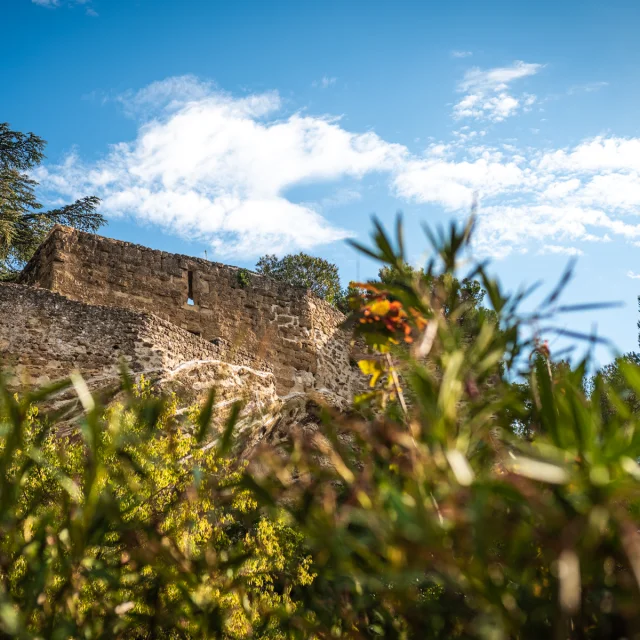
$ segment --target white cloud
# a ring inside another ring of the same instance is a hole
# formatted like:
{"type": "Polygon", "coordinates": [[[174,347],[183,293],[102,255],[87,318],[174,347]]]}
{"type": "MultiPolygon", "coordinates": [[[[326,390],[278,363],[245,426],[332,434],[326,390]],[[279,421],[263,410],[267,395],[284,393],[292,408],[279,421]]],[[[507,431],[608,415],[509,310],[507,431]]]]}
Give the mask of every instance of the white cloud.
{"type": "MultiPolygon", "coordinates": [[[[210,95],[215,89],[211,82],[203,81],[192,75],[170,77],[162,81],[154,82],[138,91],[127,91],[112,98],[123,106],[128,116],[135,117],[148,118],[169,111],[175,111],[190,102],[203,99],[210,95]]],[[[279,105],[279,97],[275,94],[271,94],[273,109],[277,109],[279,105]]],[[[270,110],[270,106],[265,99],[265,109],[270,110]]]]}
{"type": "Polygon", "coordinates": [[[640,173],[640,138],[622,138],[600,136],[584,142],[569,150],[559,150],[545,153],[540,160],[540,165],[542,169],[553,171],[558,170],[573,172],[591,172],[603,170],[608,171],[624,169],[632,169],[640,173]]]}
{"type": "Polygon", "coordinates": [[[293,186],[314,182],[329,182],[349,177],[358,178],[375,171],[389,171],[400,162],[405,152],[404,147],[387,143],[372,133],[352,133],[342,128],[336,119],[295,114],[281,118],[279,96],[274,92],[235,98],[193,78],[183,77],[156,83],[123,99],[127,109],[140,113],[164,104],[164,111],[152,119],[143,120],[135,141],[114,145],[104,159],[92,165],[86,165],[75,155],[70,155],[62,165],[38,171],[38,179],[52,190],[73,197],[92,192],[102,198],[104,212],[111,216],[129,215],[185,235],[210,242],[221,255],[237,254],[252,256],[268,251],[277,253],[298,248],[305,249],[347,237],[349,232],[331,224],[313,208],[287,199],[285,193],[293,186]]]}
{"type": "Polygon", "coordinates": [[[579,179],[574,178],[574,179],[565,180],[554,182],[550,185],[542,192],[541,197],[547,200],[553,200],[560,199],[565,197],[579,188],[581,183],[579,179]]]}
{"type": "Polygon", "coordinates": [[[354,188],[340,188],[332,194],[323,198],[320,202],[322,209],[336,208],[358,201],[362,199],[362,195],[360,191],[354,188]]]}
{"type": "Polygon", "coordinates": [[[597,138],[585,141],[570,149],[541,152],[518,149],[514,144],[504,144],[497,148],[479,145],[467,137],[468,128],[458,134],[453,144],[433,143],[421,158],[407,157],[392,179],[397,196],[419,203],[432,203],[453,211],[468,212],[474,193],[478,193],[481,203],[476,245],[480,253],[501,257],[537,244],[540,250],[547,253],[558,252],[577,254],[576,242],[611,242],[612,236],[631,241],[640,240],[640,226],[635,219],[640,213],[640,173],[637,169],[638,159],[634,151],[640,139],[597,138]]]}
{"type": "Polygon", "coordinates": [[[464,58],[472,56],[474,54],[470,51],[462,50],[453,50],[450,55],[454,58],[464,58]]]}
{"type": "Polygon", "coordinates": [[[627,272],[627,276],[632,279],[640,279],[640,274],[638,274],[634,273],[631,269],[627,272]]]}
{"type": "Polygon", "coordinates": [[[634,171],[627,173],[616,173],[594,176],[589,180],[580,194],[581,201],[591,206],[600,206],[609,210],[618,209],[630,212],[640,205],[640,175],[634,171]]]}
{"type": "Polygon", "coordinates": [[[589,93],[596,92],[609,85],[608,82],[601,81],[599,82],[592,82],[580,85],[575,85],[571,87],[567,90],[567,95],[572,95],[580,93],[589,93]]]}
{"type": "Polygon", "coordinates": [[[572,256],[579,256],[585,254],[582,250],[576,247],[571,247],[556,245],[544,245],[539,253],[542,254],[548,253],[565,255],[572,256]]]}
{"type": "Polygon", "coordinates": [[[517,61],[508,67],[500,67],[484,70],[476,67],[468,70],[458,86],[458,91],[466,95],[454,106],[453,114],[456,119],[466,118],[485,119],[495,122],[500,122],[513,115],[521,109],[528,109],[536,100],[536,96],[532,94],[524,94],[518,98],[514,97],[509,91],[509,85],[514,81],[536,74],[543,66],[539,64],[517,61]]]}
{"type": "Polygon", "coordinates": [[[326,89],[333,85],[337,82],[337,77],[330,77],[325,75],[318,81],[313,81],[312,86],[317,88],[326,89]]]}
{"type": "MultiPolygon", "coordinates": [[[[190,75],[159,82],[118,98],[126,112],[140,120],[136,139],[114,145],[99,162],[84,163],[76,152],[69,155],[60,165],[37,169],[35,176],[55,199],[95,194],[103,199],[103,211],[109,216],[126,215],[211,244],[221,256],[239,254],[246,258],[265,253],[307,249],[347,237],[349,233],[340,223],[330,222],[326,213],[360,198],[360,179],[375,172],[387,179],[392,193],[402,200],[445,209],[461,216],[467,213],[476,192],[480,199],[476,248],[480,254],[502,257],[512,252],[579,253],[581,243],[624,241],[640,244],[640,138],[596,137],[566,149],[522,150],[513,139],[492,147],[482,132],[463,125],[448,141],[433,140],[422,154],[412,154],[405,146],[385,140],[371,132],[360,133],[347,130],[338,118],[297,113],[286,114],[276,91],[236,97],[190,75]],[[293,186],[326,183],[328,192],[312,203],[294,201],[290,196],[293,186]]],[[[514,76],[501,73],[491,76],[494,86],[514,76]]]]}
{"type": "MultiPolygon", "coordinates": [[[[89,5],[92,0],[32,0],[32,3],[40,6],[52,9],[57,8],[63,5],[69,6],[78,5],[89,5]]],[[[98,13],[94,9],[89,6],[87,6],[85,10],[87,15],[97,17],[98,13]]]]}
{"type": "Polygon", "coordinates": [[[439,204],[450,210],[467,209],[471,204],[474,193],[479,191],[481,196],[490,196],[509,191],[513,187],[520,187],[527,181],[524,172],[515,163],[505,163],[492,159],[489,152],[486,156],[472,161],[465,160],[459,161],[434,158],[413,159],[407,160],[393,181],[397,193],[400,197],[420,203],[434,203],[439,204]]]}
{"type": "Polygon", "coordinates": [[[476,239],[478,251],[484,254],[503,257],[515,250],[527,247],[530,243],[548,244],[552,241],[576,242],[604,239],[594,234],[607,231],[626,238],[640,238],[640,225],[632,225],[610,217],[600,210],[566,205],[560,203],[552,205],[536,203],[536,193],[525,193],[530,201],[522,203],[508,202],[481,207],[479,214],[479,227],[476,239]]]}
{"type": "Polygon", "coordinates": [[[471,69],[466,72],[463,80],[459,86],[460,90],[465,92],[472,91],[502,91],[507,89],[509,84],[515,80],[536,74],[542,67],[542,65],[533,63],[525,63],[521,61],[515,61],[510,67],[500,67],[484,70],[476,67],[471,69]]]}
{"type": "Polygon", "coordinates": [[[640,138],[622,138],[600,136],[581,143],[572,149],[551,151],[542,154],[537,164],[537,171],[553,176],[567,176],[571,178],[564,183],[557,183],[549,188],[562,190],[562,184],[570,185],[574,188],[556,195],[568,197],[570,202],[590,206],[598,206],[610,210],[618,210],[629,213],[637,213],[640,206],[640,138]]]}

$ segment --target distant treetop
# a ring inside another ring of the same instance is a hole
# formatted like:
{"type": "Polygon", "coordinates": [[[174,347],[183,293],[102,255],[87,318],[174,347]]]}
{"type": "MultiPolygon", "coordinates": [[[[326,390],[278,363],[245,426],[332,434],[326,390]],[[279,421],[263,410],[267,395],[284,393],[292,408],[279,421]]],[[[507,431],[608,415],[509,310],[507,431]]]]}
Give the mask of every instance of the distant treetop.
{"type": "Polygon", "coordinates": [[[261,257],[256,264],[256,271],[261,274],[291,285],[309,289],[318,296],[334,306],[341,308],[344,295],[340,282],[338,267],[324,259],[301,252],[296,254],[289,254],[280,259],[276,255],[268,254],[261,257]]]}

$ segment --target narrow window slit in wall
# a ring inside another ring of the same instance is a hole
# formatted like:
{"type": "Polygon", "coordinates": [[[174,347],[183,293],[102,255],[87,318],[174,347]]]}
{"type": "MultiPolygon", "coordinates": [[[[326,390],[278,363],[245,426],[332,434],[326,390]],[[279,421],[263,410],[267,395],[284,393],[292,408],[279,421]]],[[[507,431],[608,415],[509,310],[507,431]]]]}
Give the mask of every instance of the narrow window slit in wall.
{"type": "Polygon", "coordinates": [[[193,271],[189,270],[188,273],[188,295],[187,304],[192,306],[196,303],[194,303],[193,294],[193,271]]]}

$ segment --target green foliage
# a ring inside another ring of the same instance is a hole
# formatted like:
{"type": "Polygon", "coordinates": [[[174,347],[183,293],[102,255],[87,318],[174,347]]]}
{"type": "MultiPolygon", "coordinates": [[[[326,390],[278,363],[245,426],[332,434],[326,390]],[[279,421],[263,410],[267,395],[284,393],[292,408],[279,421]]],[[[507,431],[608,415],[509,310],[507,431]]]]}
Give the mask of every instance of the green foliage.
{"type": "MultiPolygon", "coordinates": [[[[79,435],[64,435],[54,430],[51,416],[38,412],[35,396],[14,397],[2,390],[0,456],[0,630],[15,637],[133,638],[160,637],[281,637],[276,613],[295,609],[290,590],[313,580],[308,559],[301,551],[301,535],[285,525],[281,518],[264,519],[250,493],[239,485],[243,467],[202,442],[175,422],[174,400],[154,398],[144,377],[125,403],[104,409],[85,396],[86,412],[79,435]]],[[[191,416],[197,423],[200,411],[191,416]]]]}
{"type": "MultiPolygon", "coordinates": [[[[558,312],[576,310],[557,304],[566,277],[533,313],[519,310],[525,294],[506,295],[481,265],[471,269],[468,277],[479,281],[496,316],[479,315],[477,331],[469,336],[457,321],[466,306],[453,279],[473,226],[438,237],[429,232],[435,256],[425,271],[443,284],[435,288],[403,272],[402,237],[394,244],[378,224],[374,249],[361,248],[401,275],[386,287],[370,291],[355,319],[360,331],[377,352],[361,366],[376,379],[373,390],[359,399],[362,417],[347,424],[327,422],[322,436],[310,444],[305,433],[291,447],[290,470],[296,469],[296,482],[288,482],[280,457],[271,476],[261,480],[260,490],[286,504],[314,559],[314,597],[304,599],[320,629],[351,637],[445,638],[630,638],[640,634],[639,587],[640,417],[601,379],[591,398],[584,390],[585,361],[574,368],[553,362],[544,341],[532,331],[544,318],[553,332],[552,317],[558,312]],[[613,400],[613,414],[604,421],[599,398],[605,391],[613,400]],[[529,438],[519,435],[513,424],[526,418],[530,427],[529,438]],[[518,372],[530,381],[516,394],[511,379],[518,372]]],[[[640,391],[640,369],[633,364],[621,369],[627,386],[640,391]]]]}
{"type": "Polygon", "coordinates": [[[324,300],[339,308],[346,309],[345,292],[342,290],[337,266],[323,259],[301,252],[297,254],[289,254],[280,259],[273,255],[266,255],[261,257],[256,264],[256,271],[259,273],[294,286],[307,288],[324,300]]]}
{"type": "Polygon", "coordinates": [[[432,295],[441,301],[441,312],[448,316],[456,310],[456,321],[470,337],[478,334],[480,318],[497,322],[495,313],[485,308],[483,304],[486,293],[477,279],[466,278],[461,281],[450,273],[434,274],[432,268],[428,273],[423,269],[417,269],[402,261],[399,265],[385,265],[378,271],[378,279],[385,289],[409,285],[422,289],[431,288],[432,295]]]}
{"type": "Polygon", "coordinates": [[[95,210],[100,200],[93,196],[83,198],[72,204],[48,211],[42,211],[42,206],[37,199],[34,191],[37,184],[26,172],[37,166],[44,157],[45,141],[32,133],[24,134],[10,129],[8,123],[0,123],[0,280],[12,280],[33,254],[53,225],[59,223],[75,227],[82,230],[95,231],[105,223],[105,219],[95,210]]]}
{"type": "Polygon", "coordinates": [[[251,281],[249,273],[246,269],[239,269],[237,273],[237,279],[238,283],[241,288],[245,288],[251,284],[251,281]]]}
{"type": "Polygon", "coordinates": [[[634,413],[640,413],[640,399],[638,393],[633,387],[629,385],[625,371],[625,367],[636,367],[640,366],[640,353],[635,352],[632,352],[619,356],[612,362],[606,365],[599,370],[596,376],[592,381],[593,387],[600,386],[599,377],[604,384],[605,388],[614,390],[614,397],[609,397],[609,393],[601,394],[600,399],[602,407],[603,416],[607,419],[615,413],[612,404],[618,396],[623,399],[626,406],[634,413]]]}
{"type": "MultiPolygon", "coordinates": [[[[586,360],[573,367],[554,358],[536,329],[543,320],[551,333],[556,313],[577,310],[557,303],[566,276],[533,312],[520,309],[527,292],[507,295],[481,264],[457,280],[473,226],[429,236],[434,256],[420,277],[406,272],[400,223],[395,242],[376,224],[375,248],[361,248],[399,274],[363,291],[352,318],[356,331],[373,349],[360,366],[373,380],[349,415],[320,410],[320,429],[292,428],[285,445],[261,447],[248,466],[237,457],[242,443],[234,440],[235,410],[219,433],[209,433],[216,396],[178,421],[173,398],[156,398],[144,378],[133,389],[124,376],[125,399],[107,408],[96,406],[79,379],[74,382],[86,409],[79,430],[70,435],[38,407],[56,388],[14,397],[1,384],[0,455],[0,630],[19,637],[130,638],[459,638],[506,639],[640,638],[640,416],[613,378],[596,376],[590,394],[585,391],[586,360]],[[459,321],[479,299],[462,291],[467,279],[486,293],[487,311],[479,308],[472,333],[459,321]],[[527,384],[513,385],[515,376],[523,376],[527,384]]],[[[640,394],[640,366],[633,360],[618,363],[621,387],[640,394]]]]}

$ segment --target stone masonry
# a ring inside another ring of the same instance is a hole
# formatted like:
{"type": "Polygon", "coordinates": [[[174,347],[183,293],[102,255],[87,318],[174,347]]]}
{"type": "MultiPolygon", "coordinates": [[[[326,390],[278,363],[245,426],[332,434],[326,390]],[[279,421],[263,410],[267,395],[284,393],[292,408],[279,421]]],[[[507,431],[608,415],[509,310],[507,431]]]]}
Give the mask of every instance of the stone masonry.
{"type": "Polygon", "coordinates": [[[25,268],[17,285],[0,285],[0,362],[13,368],[15,375],[28,374],[33,381],[54,380],[75,368],[94,377],[112,376],[119,357],[125,357],[133,371],[156,370],[171,371],[203,362],[216,362],[262,373],[274,382],[279,397],[295,392],[324,391],[346,400],[352,396],[359,379],[350,359],[350,335],[339,327],[345,316],[305,289],[294,288],[240,268],[191,257],[172,254],[56,225],[25,268]]]}

